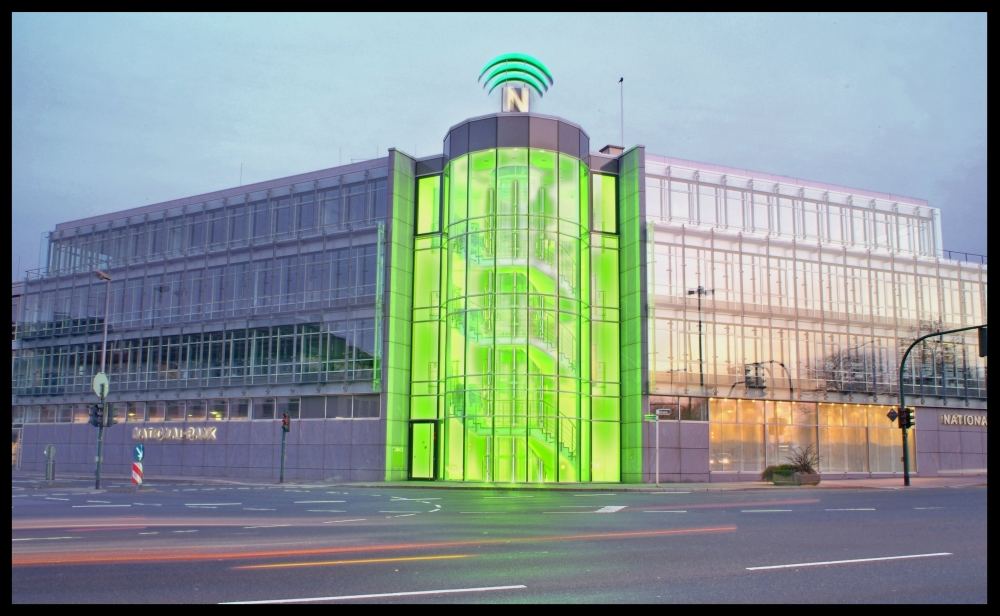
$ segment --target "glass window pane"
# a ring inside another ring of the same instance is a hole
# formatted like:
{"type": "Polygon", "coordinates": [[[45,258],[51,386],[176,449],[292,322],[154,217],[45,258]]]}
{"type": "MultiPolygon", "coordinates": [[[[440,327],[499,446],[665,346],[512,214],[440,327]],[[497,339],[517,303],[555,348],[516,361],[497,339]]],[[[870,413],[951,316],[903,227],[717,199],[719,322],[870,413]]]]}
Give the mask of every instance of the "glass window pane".
{"type": "Polygon", "coordinates": [[[593,230],[608,233],[617,233],[617,206],[616,177],[614,176],[594,173],[593,178],[593,205],[592,209],[593,225],[593,230]]]}
{"type": "Polygon", "coordinates": [[[441,176],[418,178],[417,224],[416,229],[417,234],[432,233],[440,231],[440,190],[441,176]]]}

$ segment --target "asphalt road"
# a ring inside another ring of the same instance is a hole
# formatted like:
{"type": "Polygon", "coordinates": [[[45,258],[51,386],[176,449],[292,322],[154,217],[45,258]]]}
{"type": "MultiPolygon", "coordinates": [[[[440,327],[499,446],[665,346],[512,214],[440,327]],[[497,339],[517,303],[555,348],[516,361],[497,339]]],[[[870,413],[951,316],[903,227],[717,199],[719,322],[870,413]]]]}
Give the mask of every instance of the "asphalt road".
{"type": "Polygon", "coordinates": [[[309,485],[267,486],[167,483],[136,492],[123,484],[95,492],[83,482],[53,486],[14,480],[12,491],[12,603],[223,603],[227,602],[366,603],[981,603],[987,602],[987,488],[977,487],[892,490],[791,488],[766,490],[624,492],[438,489],[309,485]]]}

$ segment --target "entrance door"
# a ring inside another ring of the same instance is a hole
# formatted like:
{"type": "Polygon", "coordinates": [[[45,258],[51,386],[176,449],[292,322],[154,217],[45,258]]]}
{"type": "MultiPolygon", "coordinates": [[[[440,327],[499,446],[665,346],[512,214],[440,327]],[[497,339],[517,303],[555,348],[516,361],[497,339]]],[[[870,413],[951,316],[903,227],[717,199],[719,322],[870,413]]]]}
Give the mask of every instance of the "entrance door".
{"type": "Polygon", "coordinates": [[[409,479],[432,480],[436,479],[437,458],[436,453],[436,421],[410,421],[410,454],[409,479]]]}

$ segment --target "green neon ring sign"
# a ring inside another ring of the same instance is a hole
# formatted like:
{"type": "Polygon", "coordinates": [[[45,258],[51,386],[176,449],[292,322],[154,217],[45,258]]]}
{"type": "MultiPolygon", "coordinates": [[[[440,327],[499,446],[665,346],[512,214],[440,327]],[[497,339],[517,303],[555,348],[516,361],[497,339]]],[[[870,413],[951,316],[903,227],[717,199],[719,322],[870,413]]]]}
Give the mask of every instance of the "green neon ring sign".
{"type": "Polygon", "coordinates": [[[530,55],[519,53],[506,53],[498,56],[489,61],[482,70],[477,81],[483,81],[485,89],[490,93],[501,84],[512,81],[522,82],[532,87],[539,96],[543,95],[550,85],[554,84],[554,79],[548,68],[538,60],[530,55]]]}

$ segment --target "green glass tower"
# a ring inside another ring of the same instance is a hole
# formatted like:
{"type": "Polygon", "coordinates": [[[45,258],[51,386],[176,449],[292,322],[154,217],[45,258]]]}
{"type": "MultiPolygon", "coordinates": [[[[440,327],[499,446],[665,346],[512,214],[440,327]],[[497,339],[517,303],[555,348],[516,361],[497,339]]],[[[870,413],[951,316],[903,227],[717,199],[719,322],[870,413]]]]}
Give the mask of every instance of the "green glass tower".
{"type": "Polygon", "coordinates": [[[409,407],[408,476],[413,479],[508,482],[554,482],[621,481],[621,449],[619,273],[615,175],[591,174],[586,161],[588,141],[582,130],[559,119],[521,114],[499,114],[458,124],[445,139],[446,153],[440,173],[417,174],[413,254],[413,288],[409,407]]]}

